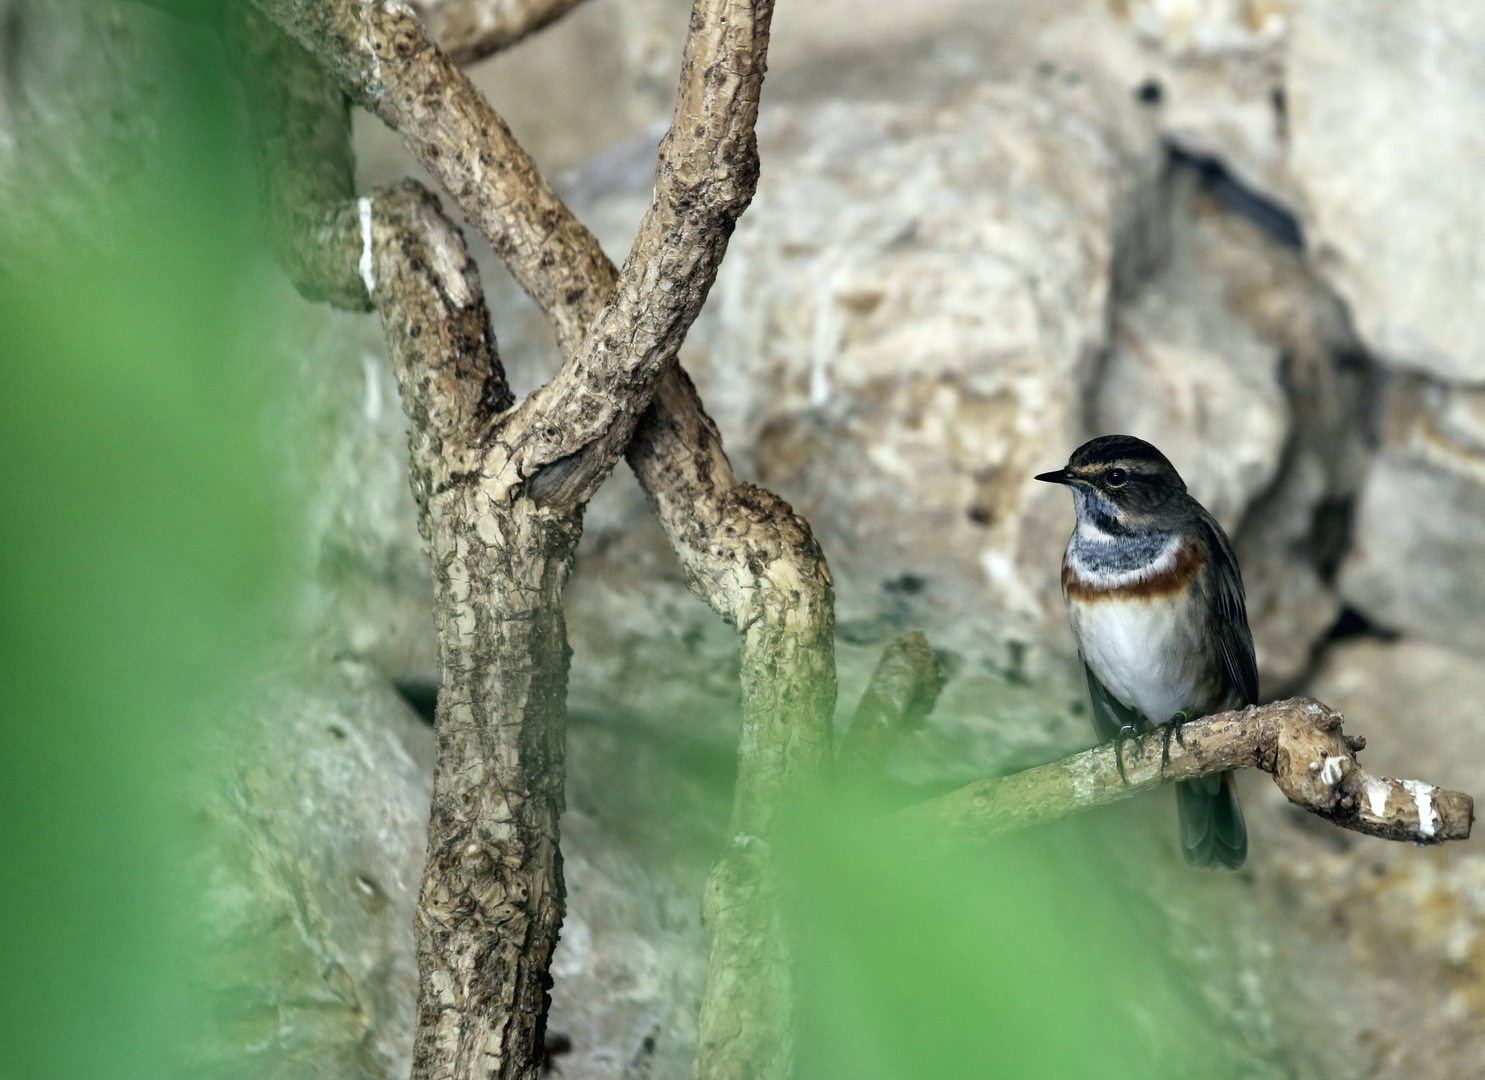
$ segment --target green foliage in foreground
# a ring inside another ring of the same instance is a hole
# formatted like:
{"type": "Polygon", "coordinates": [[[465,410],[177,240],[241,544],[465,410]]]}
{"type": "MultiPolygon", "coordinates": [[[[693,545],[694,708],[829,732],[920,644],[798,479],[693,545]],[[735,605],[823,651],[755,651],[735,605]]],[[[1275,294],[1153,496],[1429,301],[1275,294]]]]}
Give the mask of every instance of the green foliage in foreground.
{"type": "Polygon", "coordinates": [[[1161,959],[1169,955],[1122,903],[1116,883],[1122,877],[1099,851],[1094,832],[1077,822],[975,849],[943,844],[870,816],[854,817],[811,814],[785,847],[799,957],[802,1010],[798,1040],[799,1080],[941,1080],[1184,1076],[1199,1026],[1179,1002],[1161,959]]]}
{"type": "Polygon", "coordinates": [[[226,88],[207,33],[182,25],[180,40],[159,43],[167,62],[148,78],[172,88],[153,119],[159,140],[133,148],[130,162],[107,160],[73,131],[16,121],[25,183],[0,210],[0,243],[5,246],[0,295],[0,726],[0,1076],[44,1080],[126,1080],[163,1075],[189,1032],[194,920],[181,850],[186,781],[205,764],[191,759],[191,717],[201,696],[231,682],[255,639],[275,577],[274,511],[261,453],[260,408],[238,366],[242,185],[226,88]]]}

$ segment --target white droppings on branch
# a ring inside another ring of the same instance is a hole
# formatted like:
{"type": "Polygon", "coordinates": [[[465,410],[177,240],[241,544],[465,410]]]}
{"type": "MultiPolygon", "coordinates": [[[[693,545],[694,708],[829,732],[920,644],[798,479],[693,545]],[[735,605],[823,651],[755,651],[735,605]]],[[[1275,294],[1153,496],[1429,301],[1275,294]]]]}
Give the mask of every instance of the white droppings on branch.
{"type": "Polygon", "coordinates": [[[362,196],[357,201],[362,240],[362,250],[358,265],[359,273],[369,295],[374,297],[376,285],[373,270],[372,241],[372,199],[368,196],[362,196]]]}
{"type": "Polygon", "coordinates": [[[1413,798],[1419,817],[1419,832],[1426,837],[1434,837],[1436,829],[1436,816],[1433,806],[1433,794],[1437,789],[1423,782],[1415,780],[1404,780],[1400,782],[1413,798]]]}
{"type": "Polygon", "coordinates": [[[1370,811],[1376,817],[1384,817],[1389,791],[1389,786],[1368,775],[1364,785],[1370,811]]]}

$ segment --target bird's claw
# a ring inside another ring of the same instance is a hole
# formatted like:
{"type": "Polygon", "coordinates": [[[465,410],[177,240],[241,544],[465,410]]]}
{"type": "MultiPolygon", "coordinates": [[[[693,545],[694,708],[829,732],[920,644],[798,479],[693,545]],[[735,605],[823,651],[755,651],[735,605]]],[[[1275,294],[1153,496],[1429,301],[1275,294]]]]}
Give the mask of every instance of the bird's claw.
{"type": "Polygon", "coordinates": [[[1121,780],[1127,785],[1129,783],[1123,758],[1123,745],[1126,738],[1133,740],[1136,744],[1137,749],[1141,749],[1140,734],[1133,725],[1125,724],[1119,730],[1115,738],[1116,764],[1121,780]]]}
{"type": "Polygon", "coordinates": [[[1182,733],[1182,726],[1191,720],[1192,716],[1183,710],[1175,713],[1163,727],[1161,770],[1162,776],[1169,763],[1171,737],[1184,748],[1184,741],[1182,733]]]}

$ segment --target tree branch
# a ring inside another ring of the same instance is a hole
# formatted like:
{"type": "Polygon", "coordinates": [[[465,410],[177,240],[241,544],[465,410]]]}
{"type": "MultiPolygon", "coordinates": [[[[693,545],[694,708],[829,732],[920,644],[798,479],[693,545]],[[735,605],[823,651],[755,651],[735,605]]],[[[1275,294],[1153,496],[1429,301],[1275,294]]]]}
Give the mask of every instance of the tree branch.
{"type": "MultiPolygon", "coordinates": [[[[612,408],[644,401],[647,382],[662,379],[627,453],[696,592],[742,632],[744,697],[733,840],[710,880],[705,905],[712,952],[696,1067],[698,1077],[785,1077],[790,1065],[791,974],[773,900],[774,876],[766,838],[775,808],[790,794],[818,783],[828,752],[834,702],[833,605],[828,568],[807,526],[775,495],[735,481],[714,426],[673,357],[709,286],[734,221],[750,197],[757,170],[752,135],[770,5],[702,1],[693,16],[675,123],[662,151],[657,193],[616,292],[617,274],[592,237],[562,206],[488,106],[409,21],[384,4],[307,6],[292,0],[255,0],[322,58],[347,90],[400,129],[552,321],[568,364],[560,378],[522,408],[550,416],[554,401],[576,400],[586,426],[551,431],[561,450],[576,446],[575,461],[536,453],[518,463],[520,423],[497,422],[491,444],[523,478],[528,463],[562,463],[526,486],[545,506],[579,505],[628,439],[636,414],[612,408]],[[370,49],[345,57],[362,30],[370,49]],[[639,361],[616,370],[612,358],[626,355],[639,361]]],[[[485,483],[481,487],[497,497],[517,489],[485,483]]]]}
{"type": "Polygon", "coordinates": [[[1003,778],[979,781],[899,814],[937,833],[984,839],[1104,805],[1162,785],[1227,770],[1252,767],[1270,773],[1291,802],[1342,827],[1380,838],[1431,844],[1469,837],[1473,819],[1472,797],[1414,781],[1372,777],[1362,770],[1355,756],[1365,741],[1341,734],[1342,715],[1309,698],[1295,698],[1260,707],[1222,713],[1181,726],[1180,740],[1171,739],[1168,762],[1162,765],[1162,732],[1123,744],[1124,780],[1120,775],[1114,745],[1107,744],[1063,760],[1003,778]]]}
{"type": "Polygon", "coordinates": [[[702,909],[710,940],[708,976],[700,1016],[694,1080],[785,1080],[792,1066],[793,973],[777,902],[777,878],[769,843],[775,812],[795,797],[818,790],[828,758],[836,690],[833,597],[827,564],[807,524],[773,493],[735,480],[716,429],[684,373],[677,369],[659,386],[653,403],[626,453],[670,539],[692,590],[741,633],[743,701],[736,791],[729,843],[709,878],[702,909]]]}
{"type": "Polygon", "coordinates": [[[430,36],[456,64],[466,65],[498,52],[551,23],[579,4],[583,0],[410,0],[410,5],[430,36]]]}
{"type": "Polygon", "coordinates": [[[613,289],[617,274],[589,231],[574,218],[486,100],[449,57],[430,40],[410,10],[390,0],[250,0],[260,10],[310,51],[346,94],[402,135],[410,150],[443,187],[556,327],[562,355],[573,357],[584,339],[590,322],[613,289]]]}
{"type": "Polygon", "coordinates": [[[255,4],[317,56],[348,93],[401,133],[419,160],[434,173],[557,327],[566,362],[561,373],[503,420],[491,463],[508,493],[531,480],[538,501],[564,506],[582,505],[614,464],[707,294],[737,217],[751,198],[757,178],[755,124],[772,8],[771,0],[696,0],[684,56],[675,119],[661,147],[655,195],[617,285],[597,243],[561,203],[489,104],[427,36],[409,10],[390,0],[255,0],[255,4]],[[602,307],[588,333],[595,299],[602,307]]]}

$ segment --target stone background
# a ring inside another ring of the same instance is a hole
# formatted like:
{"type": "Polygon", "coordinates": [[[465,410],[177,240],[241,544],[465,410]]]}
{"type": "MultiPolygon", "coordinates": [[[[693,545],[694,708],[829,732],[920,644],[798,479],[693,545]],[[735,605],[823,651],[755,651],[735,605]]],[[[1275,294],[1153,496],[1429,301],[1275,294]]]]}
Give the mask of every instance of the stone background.
{"type": "MultiPolygon", "coordinates": [[[[895,765],[902,784],[930,788],[1052,759],[1091,741],[1056,579],[1071,512],[1064,493],[1030,482],[1088,436],[1118,429],[1156,441],[1234,537],[1247,583],[1265,697],[1306,691],[1345,711],[1375,771],[1485,792],[1485,203],[1485,10],[1471,0],[917,0],[780,0],[760,128],[763,180],[682,357],[721,428],[736,470],[789,498],[820,535],[838,583],[842,715],[847,717],[884,642],[919,628],[954,664],[941,704],[895,765]]],[[[423,722],[435,673],[428,587],[404,476],[404,424],[375,321],[304,303],[265,262],[258,287],[263,331],[243,352],[289,387],[265,425],[282,453],[285,494],[303,506],[300,604],[288,658],[234,714],[234,782],[205,799],[214,851],[215,936],[225,954],[250,958],[224,996],[255,1003],[203,1066],[207,1075],[355,1078],[403,1076],[410,1049],[410,907],[421,863],[432,734],[423,722]]],[[[556,1062],[564,1078],[686,1076],[702,972],[699,889],[723,828],[737,690],[733,634],[688,594],[634,483],[621,470],[594,501],[568,598],[574,657],[566,851],[571,910],[559,952],[552,1029],[571,1041],[556,1062]]],[[[1212,1013],[1225,1076],[1477,1078],[1485,1056],[1485,862],[1475,841],[1430,851],[1356,838],[1289,809],[1272,785],[1246,777],[1252,860],[1239,875],[1190,879],[1163,798],[1119,808],[1119,828],[1138,827],[1156,871],[1131,884],[1167,918],[1171,953],[1212,1013]]],[[[688,5],[678,0],[591,0],[556,25],[471,72],[617,262],[649,197],[654,147],[668,118],[688,5]]],[[[97,102],[149,97],[148,46],[157,16],[139,7],[1,0],[10,67],[0,89],[0,185],[33,181],[26,145],[66,139],[72,123],[147,144],[148,124],[112,131],[97,102]]],[[[520,393],[556,368],[550,333],[485,250],[480,259],[504,361],[520,393]]],[[[357,157],[364,186],[418,172],[395,137],[361,115],[357,157]]]]}

